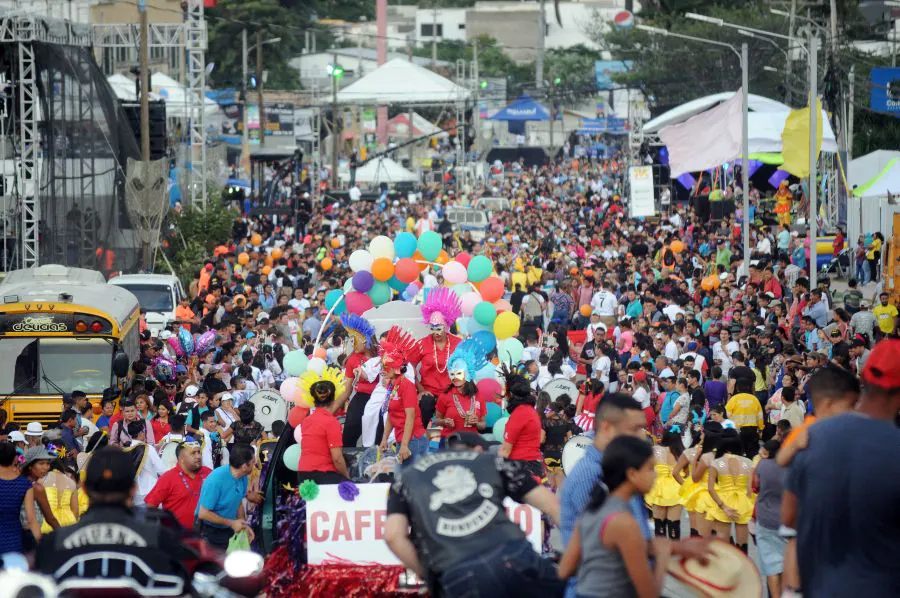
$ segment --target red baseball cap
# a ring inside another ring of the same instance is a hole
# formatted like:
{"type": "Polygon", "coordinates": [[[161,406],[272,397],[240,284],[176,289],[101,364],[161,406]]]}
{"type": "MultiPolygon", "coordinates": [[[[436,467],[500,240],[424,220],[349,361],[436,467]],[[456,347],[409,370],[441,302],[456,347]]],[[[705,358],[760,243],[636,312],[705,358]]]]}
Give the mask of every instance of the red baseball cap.
{"type": "Polygon", "coordinates": [[[643,371],[638,371],[633,375],[633,379],[637,382],[644,382],[647,380],[647,376],[645,372],[643,371]]]}
{"type": "Polygon", "coordinates": [[[862,375],[863,381],[886,390],[900,389],[900,368],[896,367],[900,359],[900,339],[888,339],[877,343],[871,352],[866,362],[862,375]]]}

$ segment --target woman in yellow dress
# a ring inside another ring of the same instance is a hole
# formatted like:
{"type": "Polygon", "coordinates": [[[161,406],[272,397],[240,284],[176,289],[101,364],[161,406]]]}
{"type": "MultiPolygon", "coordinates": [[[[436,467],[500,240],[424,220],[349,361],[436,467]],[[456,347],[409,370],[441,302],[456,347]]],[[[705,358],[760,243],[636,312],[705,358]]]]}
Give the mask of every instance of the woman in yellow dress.
{"type": "MultiPolygon", "coordinates": [[[[42,481],[52,511],[60,526],[72,525],[77,521],[79,509],[78,500],[78,486],[71,472],[61,460],[57,459],[51,465],[51,470],[42,481]]],[[[42,533],[48,533],[53,530],[46,520],[42,527],[42,533]]]]}
{"type": "MultiPolygon", "coordinates": [[[[722,425],[717,422],[707,421],[704,425],[698,444],[685,451],[687,455],[690,474],[688,483],[682,486],[682,505],[692,516],[692,535],[707,537],[711,536],[712,527],[705,515],[707,510],[714,505],[708,490],[708,469],[714,458],[715,448],[722,431],[722,425]]],[[[680,470],[676,465],[676,472],[680,474],[680,470]]]]}
{"type": "Polygon", "coordinates": [[[793,199],[793,195],[788,186],[787,180],[781,182],[778,190],[775,195],[776,204],[774,211],[777,215],[778,225],[790,225],[791,221],[791,206],[793,199]]]}
{"type": "Polygon", "coordinates": [[[753,514],[754,503],[750,488],[750,480],[753,468],[752,461],[742,456],[742,448],[740,438],[735,430],[726,430],[717,444],[716,457],[709,469],[708,487],[710,496],[715,505],[706,511],[706,516],[712,523],[712,527],[717,537],[723,540],[731,536],[731,524],[734,524],[734,544],[746,554],[748,550],[748,526],[753,514]]]}
{"type": "Polygon", "coordinates": [[[674,425],[673,429],[667,430],[663,433],[660,444],[653,447],[655,463],[656,479],[651,490],[645,497],[645,502],[652,509],[655,526],[655,536],[668,537],[674,540],[680,539],[681,531],[681,513],[682,509],[679,483],[673,476],[673,468],[683,453],[683,447],[679,427],[674,425]]]}

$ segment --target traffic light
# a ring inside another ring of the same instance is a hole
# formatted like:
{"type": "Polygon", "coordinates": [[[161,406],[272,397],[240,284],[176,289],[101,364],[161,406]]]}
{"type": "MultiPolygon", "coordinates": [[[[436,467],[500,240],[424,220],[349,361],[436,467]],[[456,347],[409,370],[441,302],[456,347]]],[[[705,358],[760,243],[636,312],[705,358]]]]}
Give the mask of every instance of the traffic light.
{"type": "Polygon", "coordinates": [[[554,86],[558,86],[557,87],[561,85],[562,81],[561,77],[558,77],[558,76],[554,78],[553,81],[554,86]]]}
{"type": "Polygon", "coordinates": [[[248,78],[247,85],[248,89],[256,89],[257,87],[257,78],[255,74],[252,74],[248,76],[248,78]]]}
{"type": "Polygon", "coordinates": [[[341,65],[335,64],[329,64],[326,68],[328,75],[337,80],[343,79],[344,74],[344,69],[341,65]]]}
{"type": "Polygon", "coordinates": [[[481,80],[479,84],[480,89],[484,90],[488,88],[488,82],[485,80],[481,80]]]}

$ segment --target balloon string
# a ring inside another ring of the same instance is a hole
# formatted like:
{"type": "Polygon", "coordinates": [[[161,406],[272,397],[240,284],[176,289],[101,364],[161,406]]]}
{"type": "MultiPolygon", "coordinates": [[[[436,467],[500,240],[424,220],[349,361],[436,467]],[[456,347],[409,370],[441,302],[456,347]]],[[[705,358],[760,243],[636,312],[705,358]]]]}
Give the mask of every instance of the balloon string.
{"type": "Polygon", "coordinates": [[[314,352],[319,346],[320,340],[326,325],[332,316],[335,310],[338,306],[342,302],[344,298],[343,292],[338,299],[329,311],[326,316],[323,320],[321,324],[314,343],[314,352]]]}

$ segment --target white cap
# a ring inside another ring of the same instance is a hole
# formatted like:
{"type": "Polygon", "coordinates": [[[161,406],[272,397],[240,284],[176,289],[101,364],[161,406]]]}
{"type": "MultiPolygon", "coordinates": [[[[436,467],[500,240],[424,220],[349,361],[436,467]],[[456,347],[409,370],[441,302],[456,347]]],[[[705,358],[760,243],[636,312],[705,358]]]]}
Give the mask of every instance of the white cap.
{"type": "Polygon", "coordinates": [[[261,312],[256,316],[256,320],[258,323],[265,319],[269,319],[269,314],[266,312],[261,312]]]}
{"type": "Polygon", "coordinates": [[[190,385],[185,388],[184,394],[184,398],[195,398],[199,391],[199,387],[195,385],[190,385]]]}
{"type": "Polygon", "coordinates": [[[41,422],[31,422],[27,424],[25,436],[42,436],[43,432],[43,428],[41,422]]]}
{"type": "Polygon", "coordinates": [[[662,379],[670,378],[674,378],[675,376],[674,371],[667,367],[660,372],[659,377],[662,379]]]}
{"type": "Polygon", "coordinates": [[[10,432],[8,437],[9,441],[13,443],[18,442],[26,442],[25,437],[21,431],[16,430],[11,432],[10,432]]]}
{"type": "Polygon", "coordinates": [[[229,392],[224,392],[221,396],[220,400],[222,401],[229,400],[233,402],[234,398],[233,394],[229,392]]]}
{"type": "Polygon", "coordinates": [[[172,332],[168,330],[163,330],[159,332],[158,338],[161,340],[166,341],[173,336],[172,332]]]}

